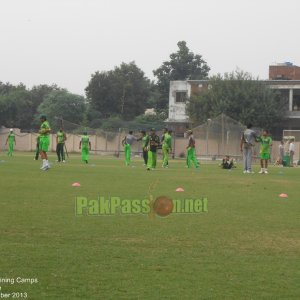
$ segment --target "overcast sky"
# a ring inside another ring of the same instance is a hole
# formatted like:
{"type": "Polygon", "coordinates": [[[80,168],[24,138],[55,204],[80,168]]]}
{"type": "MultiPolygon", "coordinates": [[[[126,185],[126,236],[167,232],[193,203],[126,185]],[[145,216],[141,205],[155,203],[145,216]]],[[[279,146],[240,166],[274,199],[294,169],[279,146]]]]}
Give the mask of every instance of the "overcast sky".
{"type": "Polygon", "coordinates": [[[111,69],[123,62],[135,61],[148,77],[153,79],[152,71],[160,66],[163,61],[168,60],[170,53],[177,51],[177,41],[185,40],[191,51],[201,55],[211,68],[210,74],[229,72],[238,68],[267,80],[269,63],[289,61],[300,66],[300,0],[205,0],[61,0],[0,0],[0,81],[16,84],[22,82],[30,88],[34,85],[55,83],[75,93],[83,94],[92,73],[111,69]]]}

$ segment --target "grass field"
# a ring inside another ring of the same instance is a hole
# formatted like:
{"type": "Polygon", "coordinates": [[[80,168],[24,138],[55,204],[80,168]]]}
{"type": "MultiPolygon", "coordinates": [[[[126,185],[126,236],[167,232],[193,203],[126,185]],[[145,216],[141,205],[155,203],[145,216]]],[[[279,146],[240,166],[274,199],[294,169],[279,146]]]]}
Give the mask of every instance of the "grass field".
{"type": "Polygon", "coordinates": [[[300,168],[286,168],[270,167],[269,175],[250,174],[244,175],[240,166],[232,171],[221,170],[216,164],[202,164],[200,171],[185,168],[184,161],[171,161],[171,168],[147,172],[142,165],[142,160],[134,160],[134,167],[125,167],[122,159],[92,156],[88,165],[81,164],[79,156],[74,156],[65,164],[54,164],[55,157],[51,156],[52,170],[45,172],[39,170],[40,162],[33,161],[33,154],[16,153],[10,160],[2,151],[0,158],[5,161],[0,163],[0,229],[1,235],[0,278],[37,278],[39,283],[0,283],[1,293],[26,292],[29,299],[300,299],[300,168]],[[153,196],[167,195],[173,198],[191,198],[208,197],[208,212],[197,214],[172,214],[167,217],[149,218],[148,214],[104,216],[75,216],[75,196],[83,196],[89,198],[116,196],[127,199],[143,199],[148,197],[149,186],[157,181],[153,196]],[[176,187],[184,187],[185,193],[175,193],[176,187]],[[81,182],[80,188],[71,187],[72,182],[81,182]],[[287,199],[277,197],[281,193],[288,193],[287,199]]]}

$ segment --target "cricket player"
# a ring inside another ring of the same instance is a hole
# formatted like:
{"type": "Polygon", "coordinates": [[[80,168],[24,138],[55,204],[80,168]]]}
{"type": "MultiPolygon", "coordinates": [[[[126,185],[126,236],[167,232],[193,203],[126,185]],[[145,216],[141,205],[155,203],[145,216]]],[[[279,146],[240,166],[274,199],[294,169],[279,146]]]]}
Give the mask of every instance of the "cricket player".
{"type": "Polygon", "coordinates": [[[123,141],[122,139],[122,144],[124,148],[125,160],[125,162],[126,166],[130,165],[131,159],[131,147],[134,141],[138,140],[137,139],[133,134],[133,131],[129,131],[128,135],[124,137],[123,141]]]}
{"type": "Polygon", "coordinates": [[[157,136],[156,131],[153,127],[150,132],[149,138],[147,141],[146,146],[148,150],[148,156],[147,169],[148,171],[153,170],[156,168],[157,160],[157,149],[160,143],[160,139],[158,135],[157,136]]]}
{"type": "Polygon", "coordinates": [[[232,158],[231,159],[229,155],[227,155],[223,158],[221,166],[224,169],[230,170],[231,169],[234,167],[234,162],[232,158]]]}
{"type": "Polygon", "coordinates": [[[89,152],[91,149],[91,143],[88,136],[87,132],[84,132],[82,137],[81,138],[79,146],[79,149],[81,149],[82,159],[82,161],[86,163],[87,165],[89,158],[89,152]]]}
{"type": "Polygon", "coordinates": [[[162,147],[164,140],[165,135],[168,131],[168,128],[165,127],[163,130],[163,132],[161,136],[160,143],[158,147],[158,149],[162,149],[162,147]]]}
{"type": "Polygon", "coordinates": [[[260,142],[260,157],[261,169],[259,172],[259,174],[268,174],[268,169],[267,171],[268,165],[268,161],[270,158],[271,149],[272,145],[272,139],[269,135],[269,134],[268,130],[263,130],[262,136],[258,137],[257,137],[256,141],[259,142],[260,142]]]}
{"type": "Polygon", "coordinates": [[[164,135],[162,146],[163,158],[163,163],[162,167],[164,168],[168,168],[169,165],[168,160],[169,153],[173,152],[172,151],[172,130],[168,130],[164,135]]]}
{"type": "Polygon", "coordinates": [[[50,135],[51,129],[49,124],[45,115],[41,115],[40,118],[41,125],[40,127],[39,134],[40,136],[39,141],[40,139],[39,148],[40,154],[42,161],[42,165],[41,170],[43,170],[45,171],[50,169],[50,165],[49,165],[47,153],[49,148],[50,142],[50,135]]]}
{"type": "Polygon", "coordinates": [[[186,159],[187,166],[189,169],[192,165],[192,163],[194,164],[196,168],[199,168],[199,163],[197,159],[196,158],[195,144],[195,140],[193,136],[193,131],[191,130],[190,129],[187,133],[189,139],[188,144],[187,148],[186,146],[187,152],[187,161],[186,159]]]}
{"type": "Polygon", "coordinates": [[[148,158],[148,154],[147,145],[146,147],[147,143],[147,142],[149,138],[149,136],[147,135],[145,130],[142,130],[141,133],[141,137],[136,140],[139,141],[141,140],[142,142],[143,157],[144,161],[144,166],[147,166],[148,158]]]}
{"type": "Polygon", "coordinates": [[[256,132],[252,129],[252,125],[250,122],[247,126],[247,128],[243,133],[241,139],[240,145],[240,149],[243,154],[244,165],[244,169],[243,173],[254,173],[252,170],[252,150],[256,140],[257,136],[256,132]]]}
{"type": "Polygon", "coordinates": [[[64,150],[65,142],[67,138],[65,133],[61,127],[60,129],[56,135],[56,142],[57,144],[56,151],[58,159],[58,162],[65,162],[65,155],[64,150]]]}
{"type": "Polygon", "coordinates": [[[290,167],[292,167],[295,165],[293,164],[295,149],[294,140],[293,138],[289,140],[289,149],[290,163],[290,167]]]}
{"type": "Polygon", "coordinates": [[[284,155],[284,142],[283,139],[280,143],[279,148],[279,156],[278,163],[279,165],[283,165],[284,155]]]}
{"type": "Polygon", "coordinates": [[[13,155],[14,147],[16,144],[16,140],[15,135],[12,128],[11,130],[10,128],[10,131],[7,137],[5,145],[9,144],[8,145],[8,156],[12,157],[13,155]]]}

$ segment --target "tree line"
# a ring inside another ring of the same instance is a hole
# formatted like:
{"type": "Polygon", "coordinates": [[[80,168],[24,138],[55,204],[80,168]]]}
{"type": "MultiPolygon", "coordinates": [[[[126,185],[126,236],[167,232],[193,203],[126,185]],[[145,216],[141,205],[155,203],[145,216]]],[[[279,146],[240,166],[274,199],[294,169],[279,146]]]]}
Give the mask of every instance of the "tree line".
{"type": "Polygon", "coordinates": [[[282,109],[285,104],[281,98],[258,80],[246,72],[238,71],[222,75],[209,76],[210,68],[201,55],[193,53],[187,46],[186,41],[180,41],[176,52],[170,54],[169,60],[162,63],[153,73],[156,79],[153,81],[146,77],[144,72],[134,62],[124,63],[108,71],[97,71],[92,75],[85,90],[86,95],[84,96],[74,94],[56,85],[38,85],[29,89],[23,84],[16,85],[0,82],[0,126],[17,127],[25,130],[38,127],[38,114],[46,114],[51,122],[57,117],[85,126],[96,128],[122,127],[126,124],[135,125],[154,124],[163,126],[163,121],[167,118],[169,95],[169,85],[171,80],[198,80],[205,79],[209,80],[211,88],[204,92],[189,99],[187,105],[187,114],[196,125],[221,113],[225,114],[242,123],[250,121],[261,127],[269,126],[282,119],[282,109]],[[143,115],[147,107],[155,110],[155,115],[143,115]]]}

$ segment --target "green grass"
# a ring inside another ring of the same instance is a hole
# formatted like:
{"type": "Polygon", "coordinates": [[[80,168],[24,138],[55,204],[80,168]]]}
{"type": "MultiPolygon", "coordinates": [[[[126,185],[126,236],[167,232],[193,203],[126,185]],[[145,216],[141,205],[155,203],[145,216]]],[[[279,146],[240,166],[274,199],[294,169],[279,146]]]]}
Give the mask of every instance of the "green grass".
{"type": "MultiPolygon", "coordinates": [[[[54,164],[50,172],[39,171],[40,162],[33,161],[33,155],[18,153],[10,160],[2,153],[0,159],[6,160],[0,164],[0,250],[0,278],[38,278],[38,284],[0,284],[1,292],[27,292],[30,299],[300,299],[300,191],[299,187],[300,169],[271,167],[268,175],[243,175],[240,166],[231,172],[222,170],[215,164],[203,164],[200,171],[184,168],[184,161],[171,161],[171,168],[147,172],[142,165],[141,159],[133,162],[136,167],[125,167],[122,159],[91,156],[89,165],[81,164],[79,156],[73,156],[67,164],[54,164]],[[167,195],[173,198],[208,198],[208,213],[194,214],[173,214],[164,218],[158,217],[150,218],[146,215],[124,215],[92,217],[86,216],[75,216],[75,196],[85,196],[89,198],[116,196],[126,199],[143,199],[148,197],[149,185],[157,182],[153,196],[167,195]],[[78,189],[70,186],[77,180],[83,185],[78,189]],[[277,197],[282,192],[289,194],[288,200],[277,197]],[[185,193],[175,193],[176,187],[184,187],[185,193]]],[[[55,157],[51,156],[49,161],[54,161],[55,157]]]]}

